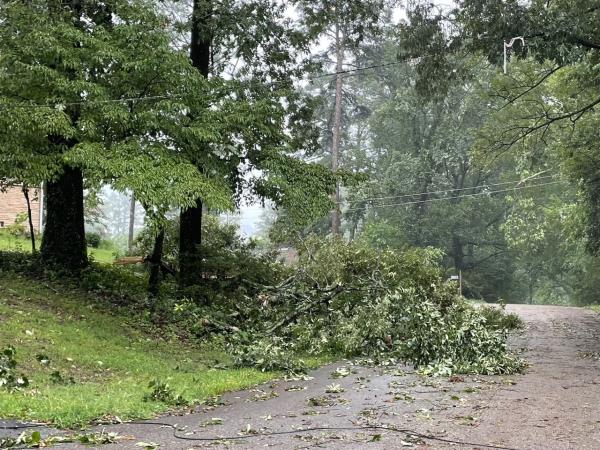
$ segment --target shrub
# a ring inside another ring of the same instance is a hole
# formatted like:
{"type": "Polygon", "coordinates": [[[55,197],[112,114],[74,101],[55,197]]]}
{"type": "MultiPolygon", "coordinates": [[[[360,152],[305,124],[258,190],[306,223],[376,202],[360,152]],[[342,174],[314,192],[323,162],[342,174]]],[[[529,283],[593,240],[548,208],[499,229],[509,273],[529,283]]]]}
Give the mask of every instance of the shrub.
{"type": "Polygon", "coordinates": [[[16,369],[17,365],[15,357],[16,355],[15,347],[9,346],[3,349],[0,353],[0,388],[4,388],[10,390],[16,390],[28,386],[29,384],[28,378],[21,374],[17,374],[16,369]]]}
{"type": "MultiPolygon", "coordinates": [[[[144,304],[147,298],[146,283],[143,277],[137,272],[137,268],[133,266],[127,267],[121,267],[91,263],[89,267],[82,271],[78,279],[71,281],[76,283],[80,288],[93,293],[109,301],[110,303],[122,305],[135,305],[144,304]]],[[[63,277],[59,279],[63,282],[68,281],[63,277]]]]}
{"type": "Polygon", "coordinates": [[[89,246],[93,248],[99,248],[102,241],[102,238],[100,234],[96,232],[86,232],[85,236],[88,247],[89,246]]]}
{"type": "Polygon", "coordinates": [[[39,270],[37,257],[29,253],[9,251],[0,251],[0,272],[15,272],[30,273],[39,270]]]}
{"type": "Polygon", "coordinates": [[[16,217],[14,223],[9,225],[5,227],[5,231],[10,235],[16,238],[24,238],[29,236],[28,229],[26,225],[27,223],[28,217],[27,213],[19,213],[16,217]]]}
{"type": "Polygon", "coordinates": [[[151,401],[160,402],[172,406],[186,406],[190,403],[180,395],[174,393],[174,390],[166,383],[159,380],[154,380],[149,383],[149,388],[153,389],[143,397],[144,401],[151,401]]]}
{"type": "Polygon", "coordinates": [[[506,309],[504,304],[500,304],[499,306],[481,306],[479,309],[480,313],[484,316],[489,327],[496,329],[517,330],[523,329],[525,325],[522,319],[517,315],[513,313],[506,313],[506,309]]]}
{"type": "MultiPolygon", "coordinates": [[[[242,238],[236,225],[221,224],[217,217],[206,215],[203,224],[203,242],[201,248],[203,258],[202,273],[203,284],[194,287],[181,294],[185,297],[196,299],[198,304],[215,305],[217,309],[228,309],[247,302],[248,297],[256,298],[262,286],[272,286],[285,277],[289,271],[284,265],[277,261],[274,254],[260,251],[254,241],[242,238]]],[[[179,226],[178,219],[172,219],[165,226],[165,236],[163,261],[173,269],[178,270],[179,234],[179,226]]],[[[136,253],[143,255],[152,254],[154,239],[153,231],[148,227],[140,233],[136,240],[136,253]]]]}

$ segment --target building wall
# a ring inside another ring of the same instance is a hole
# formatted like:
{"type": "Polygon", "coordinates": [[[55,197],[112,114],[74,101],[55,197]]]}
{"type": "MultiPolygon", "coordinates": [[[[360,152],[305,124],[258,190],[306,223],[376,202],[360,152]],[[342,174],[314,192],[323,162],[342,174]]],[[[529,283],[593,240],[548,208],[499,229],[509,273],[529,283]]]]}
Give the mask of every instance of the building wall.
{"type": "MultiPolygon", "coordinates": [[[[26,201],[20,186],[10,187],[4,192],[0,192],[0,229],[10,225],[14,224],[16,219],[19,214],[23,213],[27,214],[27,206],[26,201]]],[[[40,232],[41,228],[40,217],[40,189],[30,189],[30,200],[31,204],[33,225],[36,232],[40,232]]],[[[27,222],[23,223],[28,231],[28,224],[27,222]]]]}

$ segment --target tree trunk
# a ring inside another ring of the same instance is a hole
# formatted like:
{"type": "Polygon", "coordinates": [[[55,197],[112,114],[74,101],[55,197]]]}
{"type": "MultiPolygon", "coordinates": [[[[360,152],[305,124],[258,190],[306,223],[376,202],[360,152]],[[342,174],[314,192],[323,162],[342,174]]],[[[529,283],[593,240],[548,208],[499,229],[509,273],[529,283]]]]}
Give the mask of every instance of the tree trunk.
{"type": "Polygon", "coordinates": [[[83,177],[81,170],[76,168],[65,167],[62,174],[55,180],[47,182],[46,193],[46,204],[47,210],[45,226],[41,249],[42,261],[46,264],[58,266],[76,273],[88,265],[84,223],[83,177]]]}
{"type": "Polygon", "coordinates": [[[179,254],[179,284],[182,289],[192,286],[201,284],[202,278],[202,253],[201,249],[202,237],[201,231],[202,227],[203,212],[201,200],[197,200],[195,206],[182,212],[180,216],[180,231],[179,254]]]}
{"type": "Polygon", "coordinates": [[[30,203],[29,189],[24,185],[22,189],[26,202],[27,208],[28,220],[32,250],[33,255],[36,251],[35,232],[32,219],[31,202],[30,203]]]}
{"type": "Polygon", "coordinates": [[[129,219],[128,242],[128,250],[131,255],[133,248],[134,233],[135,219],[135,207],[136,203],[134,194],[132,194],[130,201],[129,219]]]}
{"type": "MultiPolygon", "coordinates": [[[[341,73],[343,69],[343,63],[344,55],[342,39],[339,24],[339,17],[335,26],[336,71],[335,108],[334,116],[333,133],[331,156],[331,167],[333,172],[337,171],[339,167],[339,159],[341,135],[342,99],[343,77],[341,73]]],[[[331,229],[333,235],[339,235],[341,228],[341,220],[340,205],[341,199],[339,182],[337,180],[333,196],[334,206],[331,218],[331,229]]]]}
{"type": "MultiPolygon", "coordinates": [[[[201,270],[202,254],[201,248],[202,236],[202,226],[203,204],[202,199],[197,199],[194,206],[180,213],[179,273],[179,285],[181,289],[202,283],[202,274],[201,270]]],[[[191,35],[190,57],[192,64],[204,77],[208,77],[210,69],[211,46],[212,38],[209,33],[209,28],[211,4],[210,0],[194,0],[193,5],[191,35]]]]}
{"type": "Polygon", "coordinates": [[[457,271],[461,271],[465,269],[464,258],[464,253],[463,244],[461,240],[458,236],[452,236],[452,248],[451,255],[454,261],[454,266],[457,271]]]}
{"type": "Polygon", "coordinates": [[[150,267],[149,284],[148,290],[152,297],[157,297],[159,293],[161,277],[160,278],[165,234],[163,229],[161,229],[155,239],[152,255],[151,256],[149,262],[150,267]]]}

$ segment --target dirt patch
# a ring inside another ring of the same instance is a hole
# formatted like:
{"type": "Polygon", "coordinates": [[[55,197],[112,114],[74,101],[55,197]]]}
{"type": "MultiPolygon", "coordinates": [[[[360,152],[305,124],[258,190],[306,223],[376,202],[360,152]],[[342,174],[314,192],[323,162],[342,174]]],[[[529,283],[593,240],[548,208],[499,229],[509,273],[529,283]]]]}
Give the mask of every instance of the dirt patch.
{"type": "Polygon", "coordinates": [[[546,306],[511,305],[507,309],[520,315],[527,323],[527,329],[511,343],[516,348],[523,348],[530,365],[525,375],[505,377],[459,376],[437,379],[418,376],[410,367],[368,368],[344,362],[325,367],[311,374],[312,379],[279,381],[251,390],[228,394],[222,398],[224,405],[206,407],[191,415],[161,418],[160,422],[175,425],[182,439],[174,439],[172,428],[152,424],[111,426],[106,429],[128,437],[119,443],[101,448],[140,449],[139,442],[155,442],[163,449],[217,448],[253,449],[264,448],[299,449],[305,448],[368,449],[416,448],[421,449],[481,449],[488,448],[529,449],[600,449],[600,359],[595,357],[600,351],[600,316],[584,309],[546,306]],[[406,432],[395,432],[379,429],[354,429],[367,426],[393,427],[440,439],[428,439],[406,432]],[[234,441],[220,442],[195,440],[221,436],[253,436],[234,441]],[[339,428],[302,433],[302,428],[339,428]],[[265,437],[260,433],[286,433],[265,437]],[[469,442],[460,444],[445,441],[469,442]]]}

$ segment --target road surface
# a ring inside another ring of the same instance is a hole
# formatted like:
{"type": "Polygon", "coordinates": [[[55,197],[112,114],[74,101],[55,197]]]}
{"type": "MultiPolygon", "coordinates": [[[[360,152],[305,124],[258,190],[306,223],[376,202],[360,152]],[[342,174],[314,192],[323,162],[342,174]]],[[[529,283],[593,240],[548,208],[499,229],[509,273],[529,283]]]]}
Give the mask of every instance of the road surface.
{"type": "MultiPolygon", "coordinates": [[[[118,444],[106,445],[103,449],[140,449],[140,442],[160,444],[159,449],[225,448],[244,449],[274,448],[281,449],[327,448],[334,449],[475,449],[496,448],[526,450],[537,449],[600,449],[600,315],[584,309],[549,306],[509,305],[508,310],[518,314],[527,322],[526,330],[512,340],[511,345],[523,349],[530,366],[524,375],[502,376],[471,376],[434,379],[415,375],[409,367],[372,368],[341,362],[312,372],[310,380],[279,381],[251,390],[228,394],[222,398],[225,405],[204,408],[191,415],[164,417],[156,421],[176,425],[178,435],[186,440],[174,438],[172,428],[156,425],[119,425],[106,428],[125,437],[118,444]],[[198,441],[216,436],[248,436],[235,441],[198,441]],[[382,429],[346,429],[366,426],[394,427],[411,431],[395,432],[382,429]],[[303,433],[297,430],[315,427],[340,428],[303,433]],[[285,432],[272,436],[254,436],[254,433],[285,432]],[[337,378],[331,376],[339,368],[340,373],[348,375],[337,378]],[[325,393],[340,388],[343,392],[325,393]]],[[[66,448],[81,448],[69,443],[66,448]]]]}

